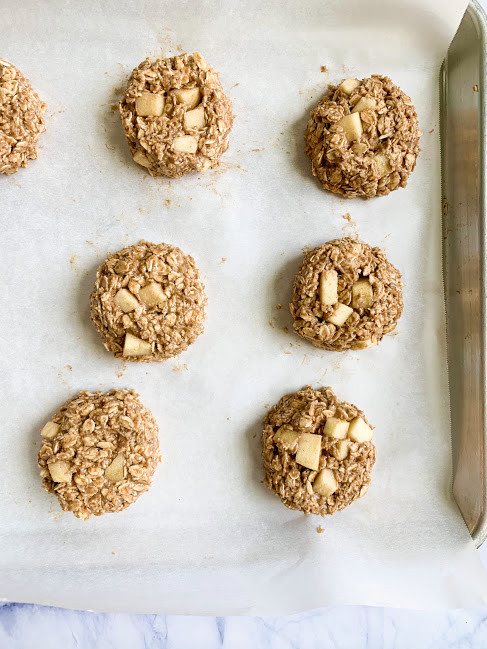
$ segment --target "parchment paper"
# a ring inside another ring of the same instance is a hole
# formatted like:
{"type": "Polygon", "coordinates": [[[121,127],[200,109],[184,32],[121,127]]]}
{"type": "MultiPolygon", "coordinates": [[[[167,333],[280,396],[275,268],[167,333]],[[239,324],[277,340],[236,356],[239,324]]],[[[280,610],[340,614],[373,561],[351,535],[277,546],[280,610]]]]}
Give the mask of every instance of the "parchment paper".
{"type": "Polygon", "coordinates": [[[0,597],[16,600],[96,610],[207,614],[281,614],[331,604],[366,604],[422,608],[472,606],[486,603],[487,580],[458,509],[451,498],[450,431],[440,253],[438,68],[465,8],[465,0],[419,2],[254,0],[219,2],[157,1],[4,2],[0,15],[1,55],[22,69],[50,107],[39,159],[12,177],[0,177],[1,280],[0,597]],[[163,458],[151,490],[125,512],[83,522],[61,512],[55,498],[41,490],[36,461],[41,426],[65,400],[83,389],[109,389],[114,386],[134,387],[158,419],[163,458]],[[378,457],[369,494],[345,511],[325,520],[289,511],[261,485],[260,442],[261,420],[272,403],[307,384],[332,386],[340,398],[359,404],[374,426],[378,457]],[[184,355],[163,364],[124,365],[105,352],[89,320],[88,298],[97,268],[108,253],[142,239],[172,242],[194,256],[203,275],[209,299],[206,332],[184,355]],[[303,135],[309,112],[332,81],[378,73],[389,74],[415,101],[424,135],[418,164],[407,188],[373,201],[343,200],[321,190],[303,152],[303,135]],[[153,179],[131,161],[115,106],[132,68],[146,57],[200,50],[217,70],[234,104],[235,126],[221,169],[173,181],[153,179]],[[396,333],[371,350],[338,354],[321,352],[292,334],[288,309],[293,277],[305,248],[354,232],[368,243],[381,246],[403,274],[405,310],[396,333]]]}

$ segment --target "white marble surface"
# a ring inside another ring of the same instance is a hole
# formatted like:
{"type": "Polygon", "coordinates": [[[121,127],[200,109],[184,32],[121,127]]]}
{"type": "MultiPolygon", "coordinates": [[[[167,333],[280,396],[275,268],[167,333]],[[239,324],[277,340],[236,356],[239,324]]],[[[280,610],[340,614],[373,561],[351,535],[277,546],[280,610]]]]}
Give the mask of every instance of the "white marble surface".
{"type": "MultiPolygon", "coordinates": [[[[249,649],[367,649],[431,649],[485,649],[487,645],[487,608],[455,611],[424,612],[365,607],[334,607],[281,618],[224,618],[142,615],[98,614],[31,605],[0,602],[0,649],[38,649],[43,646],[52,649],[152,649],[156,648],[181,649],[249,649]]],[[[487,568],[487,543],[479,552],[487,568]]],[[[486,10],[487,0],[479,0],[486,10]]]]}
{"type": "Polygon", "coordinates": [[[38,649],[43,646],[52,649],[140,649],[166,648],[171,649],[313,649],[412,649],[484,649],[487,645],[487,610],[481,609],[431,613],[364,607],[330,608],[289,617],[273,618],[214,618],[142,615],[94,614],[29,605],[6,604],[0,607],[0,648],[5,649],[38,649]]]}

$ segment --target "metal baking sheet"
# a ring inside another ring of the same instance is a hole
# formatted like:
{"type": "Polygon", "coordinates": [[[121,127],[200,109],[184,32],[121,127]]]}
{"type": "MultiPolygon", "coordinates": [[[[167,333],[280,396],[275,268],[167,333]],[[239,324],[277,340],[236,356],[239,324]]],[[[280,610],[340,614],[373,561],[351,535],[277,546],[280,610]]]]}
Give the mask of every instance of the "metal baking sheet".
{"type": "Polygon", "coordinates": [[[486,123],[485,64],[487,37],[487,17],[478,3],[472,0],[449,49],[441,70],[441,123],[442,157],[443,231],[445,295],[447,314],[447,337],[453,449],[453,493],[477,547],[487,538],[486,430],[486,263],[487,245],[485,228],[486,154],[486,123]]]}

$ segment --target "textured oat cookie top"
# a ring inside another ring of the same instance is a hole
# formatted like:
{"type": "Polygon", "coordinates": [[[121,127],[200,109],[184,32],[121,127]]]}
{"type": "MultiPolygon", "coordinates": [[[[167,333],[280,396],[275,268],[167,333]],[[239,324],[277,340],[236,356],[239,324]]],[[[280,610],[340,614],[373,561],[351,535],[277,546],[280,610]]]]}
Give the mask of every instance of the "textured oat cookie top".
{"type": "Polygon", "coordinates": [[[41,432],[43,443],[37,458],[43,480],[43,488],[57,496],[63,510],[72,512],[77,517],[83,519],[125,509],[149,488],[157,464],[160,460],[157,423],[149,410],[140,402],[136,393],[131,390],[113,390],[109,392],[80,392],[77,397],[66,402],[55,416],[43,428],[41,432]]]}
{"type": "Polygon", "coordinates": [[[140,362],[163,361],[184,351],[202,333],[207,299],[193,258],[174,246],[165,243],[156,244],[143,241],[139,244],[131,246],[110,255],[97,271],[96,283],[90,299],[92,321],[103,339],[105,348],[117,357],[140,362]]]}
{"type": "Polygon", "coordinates": [[[341,510],[367,492],[376,455],[375,446],[371,440],[373,434],[363,412],[353,405],[337,399],[332,389],[328,387],[315,390],[308,386],[295,393],[284,397],[271,410],[265,418],[262,439],[262,455],[265,473],[265,485],[277,495],[288,508],[324,516],[341,510]]]}
{"type": "Polygon", "coordinates": [[[417,156],[420,152],[419,139],[422,134],[418,126],[417,114],[410,98],[386,76],[374,75],[363,80],[347,79],[338,86],[331,86],[328,95],[320,101],[317,107],[312,111],[305,136],[306,150],[312,161],[312,172],[321,182],[324,188],[349,198],[358,197],[369,198],[378,195],[385,195],[399,187],[405,187],[409,176],[415,166],[417,156]]]}
{"type": "Polygon", "coordinates": [[[232,105],[221,86],[217,74],[199,53],[178,55],[172,58],[153,60],[147,59],[132,72],[124,98],[120,104],[120,111],[127,140],[135,162],[147,168],[152,176],[178,177],[194,171],[203,171],[218,164],[220,156],[228,149],[230,131],[233,123],[232,105]]]}
{"type": "Polygon", "coordinates": [[[10,174],[14,173],[21,167],[26,167],[29,159],[37,158],[36,144],[40,135],[45,129],[43,115],[47,106],[41,101],[37,93],[33,90],[29,81],[19,70],[5,60],[0,59],[0,173],[10,174]]]}
{"type": "Polygon", "coordinates": [[[386,258],[381,250],[350,238],[345,238],[331,241],[310,251],[306,254],[294,280],[293,298],[290,308],[294,321],[293,327],[295,332],[318,347],[331,351],[341,351],[349,349],[363,349],[374,345],[395,328],[403,307],[401,274],[386,258]]]}

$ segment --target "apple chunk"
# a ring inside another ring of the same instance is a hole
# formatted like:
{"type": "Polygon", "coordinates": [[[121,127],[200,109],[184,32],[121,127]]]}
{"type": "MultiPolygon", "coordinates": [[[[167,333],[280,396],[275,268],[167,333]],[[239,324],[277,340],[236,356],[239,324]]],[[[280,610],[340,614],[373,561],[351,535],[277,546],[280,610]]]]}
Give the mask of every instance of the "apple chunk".
{"type": "Polygon", "coordinates": [[[196,153],[198,146],[198,138],[191,135],[182,135],[174,138],[173,143],[173,150],[178,153],[188,153],[192,154],[196,153]]]}
{"type": "Polygon", "coordinates": [[[360,81],[356,79],[345,79],[339,86],[340,89],[344,92],[349,95],[360,85],[360,81]]]}
{"type": "Polygon", "coordinates": [[[60,425],[51,421],[47,422],[40,432],[41,436],[45,439],[50,440],[54,439],[59,431],[60,425]]]}
{"type": "Polygon", "coordinates": [[[133,160],[138,164],[142,166],[147,168],[150,167],[150,162],[147,157],[141,150],[137,150],[134,154],[133,156],[133,160]]]}
{"type": "Polygon", "coordinates": [[[363,132],[361,119],[358,113],[352,113],[345,116],[340,120],[338,121],[338,125],[343,128],[348,141],[356,140],[360,138],[363,132]]]}
{"type": "Polygon", "coordinates": [[[52,463],[48,464],[48,469],[51,475],[52,481],[60,483],[67,483],[71,482],[73,470],[69,462],[60,460],[52,463]]]}
{"type": "Polygon", "coordinates": [[[274,441],[280,444],[286,448],[293,449],[295,448],[299,435],[298,433],[293,430],[291,426],[287,425],[282,425],[276,432],[274,436],[274,441]]]}
{"type": "Polygon", "coordinates": [[[139,338],[130,333],[127,333],[124,341],[123,356],[141,356],[148,355],[152,353],[152,346],[150,343],[139,338]]]}
{"type": "Polygon", "coordinates": [[[167,300],[167,298],[163,291],[162,287],[159,283],[155,282],[151,282],[143,287],[139,292],[139,296],[142,301],[148,306],[156,306],[164,304],[167,300]]]}
{"type": "Polygon", "coordinates": [[[323,306],[329,306],[335,304],[338,300],[338,273],[334,270],[326,270],[321,273],[320,278],[319,291],[320,301],[323,306]]]}
{"type": "Polygon", "coordinates": [[[389,159],[385,154],[378,153],[374,157],[378,171],[381,178],[391,173],[392,169],[389,159]]]}
{"type": "Polygon", "coordinates": [[[106,479],[112,482],[118,482],[124,479],[125,471],[125,459],[123,453],[119,453],[105,470],[104,474],[106,479]]]}
{"type": "Polygon", "coordinates": [[[149,92],[144,92],[135,99],[135,106],[137,114],[142,117],[149,116],[161,116],[164,109],[165,100],[163,95],[149,92]]]}
{"type": "Polygon", "coordinates": [[[128,289],[122,288],[116,294],[114,298],[114,302],[119,306],[124,313],[128,313],[134,310],[139,304],[137,299],[128,289]]]}
{"type": "Polygon", "coordinates": [[[325,436],[337,439],[346,439],[349,426],[349,421],[341,420],[335,417],[329,417],[326,421],[323,432],[325,436]]]}
{"type": "Polygon", "coordinates": [[[348,440],[344,439],[345,440],[339,440],[335,448],[334,454],[337,460],[341,461],[347,457],[349,453],[349,444],[348,440]]]}
{"type": "Polygon", "coordinates": [[[352,349],[367,349],[377,345],[378,341],[370,339],[366,340],[359,340],[352,345],[352,349]]]}
{"type": "Polygon", "coordinates": [[[360,443],[372,440],[373,434],[372,430],[361,417],[357,417],[351,421],[348,433],[348,436],[352,441],[360,443]]]}
{"type": "Polygon", "coordinates": [[[373,301],[373,290],[369,280],[365,278],[362,278],[353,284],[352,289],[352,308],[357,309],[361,308],[363,309],[372,307],[373,301]]]}
{"type": "Polygon", "coordinates": [[[195,108],[199,103],[201,99],[201,93],[198,87],[191,88],[187,88],[175,90],[174,94],[178,103],[186,105],[190,109],[195,108]]]}
{"type": "Polygon", "coordinates": [[[350,316],[353,312],[353,309],[348,306],[341,303],[338,303],[334,310],[332,314],[327,317],[327,321],[337,326],[342,326],[350,316]]]}
{"type": "Polygon", "coordinates": [[[185,130],[196,129],[201,129],[205,127],[205,112],[203,106],[198,106],[197,108],[188,111],[184,114],[183,119],[183,125],[185,130]]]}
{"type": "Polygon", "coordinates": [[[361,112],[367,110],[374,110],[376,107],[376,103],[374,99],[369,97],[362,97],[357,103],[352,110],[352,114],[361,112]]]}
{"type": "Polygon", "coordinates": [[[321,448],[322,436],[310,433],[300,433],[298,440],[298,448],[296,456],[296,462],[312,470],[317,470],[319,466],[319,461],[321,453],[321,448]]]}
{"type": "Polygon", "coordinates": [[[332,470],[327,468],[323,468],[318,474],[315,479],[313,483],[313,490],[317,493],[322,496],[327,497],[333,494],[338,488],[338,484],[335,478],[334,474],[332,470]]]}

